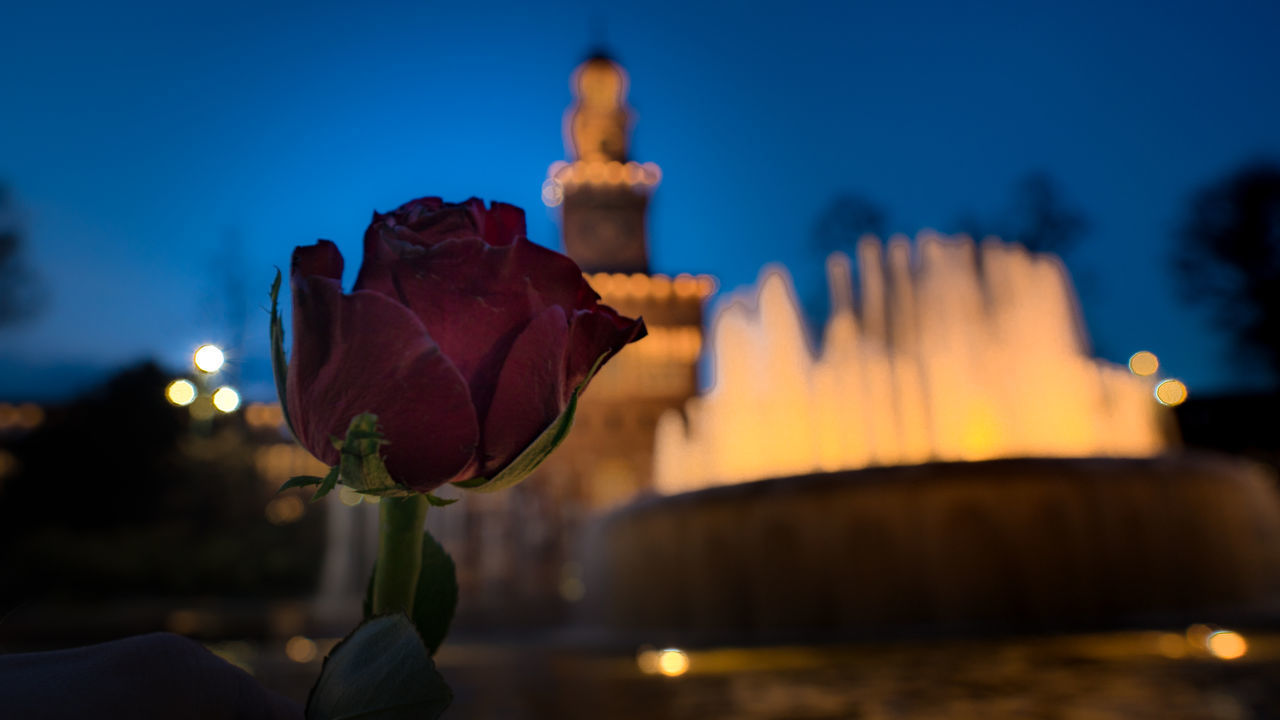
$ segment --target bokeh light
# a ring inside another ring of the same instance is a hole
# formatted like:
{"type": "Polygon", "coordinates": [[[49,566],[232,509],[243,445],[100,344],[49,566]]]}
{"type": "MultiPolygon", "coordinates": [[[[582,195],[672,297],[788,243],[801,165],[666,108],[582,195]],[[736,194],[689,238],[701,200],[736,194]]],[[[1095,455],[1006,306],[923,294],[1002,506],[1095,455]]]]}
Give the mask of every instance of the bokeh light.
{"type": "Polygon", "coordinates": [[[1248,643],[1241,634],[1230,630],[1219,630],[1209,634],[1205,642],[1206,649],[1217,658],[1225,660],[1233,660],[1244,656],[1248,650],[1248,643]]]}
{"type": "Polygon", "coordinates": [[[285,649],[286,656],[291,660],[298,663],[308,663],[314,660],[318,654],[318,650],[315,642],[305,636],[297,635],[292,637],[286,642],[285,649]]]}
{"type": "Polygon", "coordinates": [[[1202,623],[1196,623],[1189,626],[1185,633],[1186,640],[1189,645],[1199,649],[1205,649],[1208,637],[1215,631],[1214,628],[1202,623]]]}
{"type": "Polygon", "coordinates": [[[349,507],[353,507],[360,504],[363,500],[363,495],[356,491],[345,485],[338,485],[338,496],[341,503],[349,507]]]}
{"type": "Polygon", "coordinates": [[[549,179],[543,182],[541,196],[545,205],[549,207],[555,207],[560,205],[563,200],[563,188],[559,182],[553,179],[549,179]]]}
{"type": "Polygon", "coordinates": [[[285,525],[299,520],[305,512],[305,505],[302,500],[295,495],[283,495],[270,500],[265,509],[266,520],[274,525],[285,525]]]}
{"type": "Polygon", "coordinates": [[[212,396],[212,401],[215,408],[221,412],[226,413],[234,412],[240,406],[240,396],[238,392],[229,386],[224,386],[217,389],[212,396]]]}
{"type": "Polygon", "coordinates": [[[647,675],[659,674],[659,651],[651,645],[643,645],[638,650],[636,656],[637,665],[641,672],[647,675]]]}
{"type": "Polygon", "coordinates": [[[165,394],[168,401],[172,404],[181,407],[189,406],[195,399],[197,395],[197,391],[195,385],[188,380],[184,379],[173,380],[166,388],[165,394]]]}
{"type": "Polygon", "coordinates": [[[1161,633],[1156,642],[1158,652],[1165,657],[1172,659],[1179,659],[1185,657],[1187,653],[1187,641],[1184,635],[1177,633],[1161,633]]]}
{"type": "Polygon", "coordinates": [[[225,358],[223,351],[217,346],[210,344],[206,344],[199,347],[194,353],[193,360],[195,367],[199,370],[203,372],[212,374],[218,372],[224,364],[225,358]]]}
{"type": "Polygon", "coordinates": [[[1129,368],[1135,375],[1144,376],[1149,376],[1154,374],[1159,368],[1159,362],[1157,356],[1150,352],[1145,350],[1134,353],[1129,360],[1129,368]]]}
{"type": "Polygon", "coordinates": [[[1171,378],[1162,381],[1155,388],[1155,397],[1163,405],[1172,407],[1182,404],[1187,398],[1188,393],[1185,384],[1176,379],[1171,378]]]}
{"type": "Polygon", "coordinates": [[[658,672],[669,677],[677,677],[688,671],[690,664],[689,659],[686,653],[676,648],[669,648],[658,652],[657,663],[658,672]]]}
{"type": "Polygon", "coordinates": [[[0,448],[0,481],[2,481],[17,468],[17,457],[7,450],[0,448]]]}

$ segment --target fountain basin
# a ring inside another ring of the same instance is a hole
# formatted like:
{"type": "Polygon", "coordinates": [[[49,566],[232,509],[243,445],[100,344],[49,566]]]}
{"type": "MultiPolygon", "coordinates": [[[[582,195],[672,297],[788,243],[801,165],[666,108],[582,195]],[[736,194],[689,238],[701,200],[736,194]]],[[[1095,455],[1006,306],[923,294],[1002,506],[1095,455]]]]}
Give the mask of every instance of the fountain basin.
{"type": "Polygon", "coordinates": [[[890,632],[1058,631],[1198,621],[1280,618],[1280,498],[1274,473],[1261,465],[1220,455],[1180,454],[1141,459],[1013,459],[876,468],[758,481],[642,500],[605,517],[591,543],[587,585],[593,619],[622,634],[693,641],[725,638],[862,637],[890,632]]]}

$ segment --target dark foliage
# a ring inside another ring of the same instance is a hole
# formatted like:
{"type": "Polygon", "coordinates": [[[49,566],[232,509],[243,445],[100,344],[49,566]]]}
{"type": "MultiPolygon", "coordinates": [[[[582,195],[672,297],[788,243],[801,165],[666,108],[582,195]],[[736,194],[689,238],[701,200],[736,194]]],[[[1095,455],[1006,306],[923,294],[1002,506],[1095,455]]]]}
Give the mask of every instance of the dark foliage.
{"type": "Polygon", "coordinates": [[[837,251],[852,253],[856,243],[863,235],[869,234],[884,238],[887,216],[884,210],[876,203],[860,195],[845,193],[833,197],[824,207],[814,224],[812,234],[815,248],[824,255],[837,251]]]}
{"type": "Polygon", "coordinates": [[[314,585],[320,557],[315,548],[323,526],[321,513],[312,511],[302,522],[277,527],[265,521],[263,509],[275,492],[255,471],[253,448],[236,416],[219,418],[202,432],[191,432],[187,409],[171,407],[163,397],[169,376],[151,362],[121,372],[98,389],[64,407],[48,409],[46,422],[33,433],[6,442],[18,468],[0,484],[0,604],[6,605],[41,597],[87,599],[126,595],[275,595],[308,592],[314,585]]]}
{"type": "Polygon", "coordinates": [[[1206,306],[1220,326],[1231,334],[1241,355],[1270,373],[1273,382],[1280,382],[1280,165],[1259,163],[1245,167],[1194,194],[1182,229],[1175,258],[1181,293],[1189,301],[1206,306]]]}
{"type": "Polygon", "coordinates": [[[972,213],[964,214],[956,223],[956,232],[965,233],[978,240],[990,235],[998,236],[1007,241],[1017,242],[1034,252],[1049,252],[1064,256],[1072,250],[1089,227],[1088,220],[1082,212],[1063,201],[1061,190],[1049,174],[1037,171],[1026,175],[1014,186],[1010,206],[998,217],[985,220],[972,213]]]}
{"type": "Polygon", "coordinates": [[[21,226],[17,216],[17,211],[8,189],[0,184],[0,327],[27,319],[34,315],[40,306],[39,297],[40,286],[34,274],[26,264],[21,252],[22,240],[21,226]]]}

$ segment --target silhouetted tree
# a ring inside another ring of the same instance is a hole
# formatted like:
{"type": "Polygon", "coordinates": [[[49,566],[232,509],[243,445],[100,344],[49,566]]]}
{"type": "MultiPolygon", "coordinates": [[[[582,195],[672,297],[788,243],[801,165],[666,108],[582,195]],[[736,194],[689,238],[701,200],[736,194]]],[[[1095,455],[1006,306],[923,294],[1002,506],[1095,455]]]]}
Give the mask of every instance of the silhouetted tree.
{"type": "Polygon", "coordinates": [[[27,318],[35,312],[38,306],[35,277],[24,262],[21,253],[21,225],[17,216],[17,211],[7,188],[0,184],[0,326],[10,324],[27,318]]]}
{"type": "Polygon", "coordinates": [[[858,239],[865,234],[872,234],[883,238],[886,225],[886,213],[880,206],[865,197],[850,193],[843,193],[833,197],[819,214],[813,227],[812,236],[815,248],[824,255],[837,251],[851,253],[858,239]]]}
{"type": "Polygon", "coordinates": [[[1082,212],[1066,204],[1057,185],[1050,175],[1042,171],[1036,171],[1024,176],[1014,185],[1011,206],[997,218],[984,220],[972,213],[963,214],[956,223],[957,231],[979,239],[989,235],[999,236],[1003,239],[1020,243],[1034,252],[1050,252],[1063,255],[1069,252],[1088,229],[1088,220],[1082,212]]]}
{"type": "Polygon", "coordinates": [[[1280,165],[1259,163],[1244,167],[1228,177],[1199,191],[1192,199],[1175,258],[1182,293],[1188,300],[1207,305],[1217,321],[1232,335],[1239,350],[1271,372],[1272,381],[1280,381],[1280,165]]]}

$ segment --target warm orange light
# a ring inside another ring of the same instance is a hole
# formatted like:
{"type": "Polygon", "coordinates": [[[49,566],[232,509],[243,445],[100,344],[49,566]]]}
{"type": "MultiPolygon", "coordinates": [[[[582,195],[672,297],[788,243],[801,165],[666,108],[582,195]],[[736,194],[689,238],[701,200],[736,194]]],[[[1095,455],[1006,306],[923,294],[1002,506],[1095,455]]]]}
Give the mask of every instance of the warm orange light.
{"type": "Polygon", "coordinates": [[[1133,354],[1130,358],[1128,364],[1130,369],[1135,375],[1144,376],[1149,376],[1154,374],[1159,368],[1159,362],[1157,357],[1152,353],[1148,351],[1140,351],[1133,354]]]}
{"type": "Polygon", "coordinates": [[[0,448],[0,482],[13,472],[17,466],[17,458],[10,452],[0,448]]]}
{"type": "Polygon", "coordinates": [[[1217,658],[1225,660],[1233,660],[1244,656],[1248,650],[1248,644],[1244,637],[1235,631],[1225,630],[1220,630],[1210,634],[1206,639],[1205,646],[1208,651],[1217,658]]]}
{"type": "Polygon", "coordinates": [[[658,650],[649,645],[643,645],[637,652],[636,659],[637,665],[641,672],[647,675],[659,674],[659,658],[660,654],[658,650]]]}
{"type": "Polygon", "coordinates": [[[264,511],[266,518],[272,525],[283,525],[295,522],[301,518],[305,512],[305,504],[295,495],[282,495],[269,501],[264,511]]]}
{"type": "MultiPolygon", "coordinates": [[[[1150,406],[1151,383],[1120,367],[1090,357],[1079,335],[1080,318],[1068,275],[1059,260],[994,240],[981,244],[922,233],[913,249],[905,238],[892,238],[887,245],[869,237],[858,244],[856,274],[851,259],[836,255],[828,263],[833,311],[816,349],[789,278],[781,268],[765,270],[756,288],[722,304],[709,333],[713,386],[680,411],[670,411],[657,423],[653,486],[662,493],[676,493],[714,485],[872,466],[1017,457],[1149,457],[1167,446],[1161,418],[1150,406]]],[[[696,347],[697,339],[651,331],[652,343],[636,350],[664,356],[696,347]]],[[[677,297],[694,297],[714,289],[714,279],[680,275],[671,284],[677,297]]]]}
{"type": "Polygon", "coordinates": [[[179,379],[171,382],[166,388],[165,394],[168,401],[173,405],[183,407],[190,405],[196,399],[197,393],[195,385],[188,380],[184,379],[179,379]]]}
{"type": "Polygon", "coordinates": [[[241,400],[239,393],[230,386],[223,386],[214,391],[211,399],[214,407],[219,411],[225,413],[230,413],[239,408],[241,400]]]}
{"type": "Polygon", "coordinates": [[[308,663],[314,660],[318,654],[318,650],[315,642],[305,636],[297,635],[292,637],[286,642],[285,649],[286,656],[291,660],[298,663],[308,663]]]}
{"type": "Polygon", "coordinates": [[[689,658],[685,652],[675,648],[669,648],[658,652],[657,663],[658,672],[669,677],[677,677],[687,672],[690,666],[689,658]]]}
{"type": "Polygon", "coordinates": [[[1170,378],[1163,381],[1157,385],[1154,393],[1157,400],[1162,404],[1166,406],[1176,406],[1182,404],[1187,399],[1188,393],[1186,386],[1179,380],[1170,378]]]}
{"type": "Polygon", "coordinates": [[[1182,634],[1174,633],[1162,633],[1157,639],[1156,644],[1158,653],[1166,657],[1172,659],[1179,659],[1185,657],[1187,653],[1187,640],[1182,634]]]}

